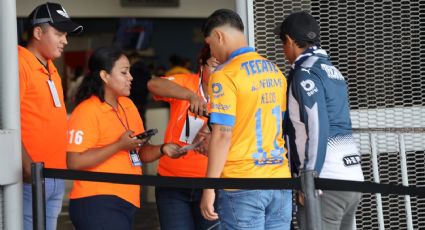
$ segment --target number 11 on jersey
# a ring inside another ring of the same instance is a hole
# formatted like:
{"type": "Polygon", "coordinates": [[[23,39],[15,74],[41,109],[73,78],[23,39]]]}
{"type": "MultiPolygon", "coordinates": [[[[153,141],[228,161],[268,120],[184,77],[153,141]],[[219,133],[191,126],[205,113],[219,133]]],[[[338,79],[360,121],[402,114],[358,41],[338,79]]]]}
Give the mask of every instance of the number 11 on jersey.
{"type": "Polygon", "coordinates": [[[282,117],[281,110],[280,106],[277,106],[272,109],[272,114],[274,115],[275,119],[276,128],[276,132],[273,144],[273,148],[270,152],[270,157],[267,156],[267,152],[264,151],[263,146],[263,140],[262,117],[262,109],[260,108],[257,110],[255,115],[256,127],[255,126],[257,152],[252,155],[254,161],[256,165],[277,164],[283,164],[283,159],[284,148],[279,146],[277,140],[279,135],[281,135],[281,131],[282,117]]]}

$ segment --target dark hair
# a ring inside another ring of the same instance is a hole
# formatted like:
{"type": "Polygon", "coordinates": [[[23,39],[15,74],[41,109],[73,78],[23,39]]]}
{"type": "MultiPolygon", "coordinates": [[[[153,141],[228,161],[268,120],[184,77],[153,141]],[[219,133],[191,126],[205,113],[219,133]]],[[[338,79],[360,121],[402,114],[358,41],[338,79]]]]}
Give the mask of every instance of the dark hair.
{"type": "MultiPolygon", "coordinates": [[[[307,48],[313,46],[320,46],[320,42],[318,41],[313,42],[311,41],[306,41],[295,38],[294,38],[290,35],[288,34],[284,34],[290,36],[292,38],[299,48],[307,48]]],[[[282,38],[283,44],[285,44],[287,40],[285,36],[282,38]]]]}
{"type": "Polygon", "coordinates": [[[170,63],[174,66],[182,66],[183,64],[183,59],[178,55],[174,54],[170,56],[169,59],[170,63]]]}
{"type": "Polygon", "coordinates": [[[197,58],[198,69],[199,71],[202,66],[207,64],[207,60],[211,57],[211,53],[210,48],[208,44],[204,44],[204,45],[200,51],[197,58]]]}
{"type": "Polygon", "coordinates": [[[93,95],[98,97],[104,103],[104,83],[100,76],[100,72],[103,70],[107,72],[107,73],[111,73],[116,61],[125,54],[121,49],[115,46],[110,46],[108,47],[101,47],[94,51],[89,60],[88,65],[88,74],[84,78],[76,94],[75,99],[75,104],[77,105],[86,99],[93,95]]]}
{"type": "Polygon", "coordinates": [[[204,37],[208,37],[213,29],[220,26],[227,25],[231,26],[233,28],[237,29],[242,32],[244,31],[244,26],[242,20],[239,15],[235,12],[231,10],[227,9],[219,9],[214,12],[209,16],[204,24],[202,29],[204,37]]]}

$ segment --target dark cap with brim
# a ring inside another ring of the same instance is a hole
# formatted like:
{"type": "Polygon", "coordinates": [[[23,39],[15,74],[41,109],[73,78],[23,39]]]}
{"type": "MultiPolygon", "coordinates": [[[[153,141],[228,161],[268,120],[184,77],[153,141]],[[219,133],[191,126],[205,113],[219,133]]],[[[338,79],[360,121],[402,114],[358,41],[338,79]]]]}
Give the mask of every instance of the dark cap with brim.
{"type": "Polygon", "coordinates": [[[49,23],[53,27],[59,31],[74,34],[80,34],[83,30],[83,26],[73,22],[66,11],[60,4],[47,2],[47,3],[37,6],[28,17],[32,26],[45,23],[49,23]]]}
{"type": "Polygon", "coordinates": [[[289,36],[296,41],[302,41],[316,43],[320,43],[320,27],[317,21],[308,13],[304,11],[299,11],[301,12],[296,12],[291,14],[284,19],[282,23],[275,28],[274,32],[278,36],[283,40],[285,35],[289,35],[289,36]]]}
{"type": "Polygon", "coordinates": [[[83,27],[80,25],[70,20],[70,21],[61,22],[53,23],[49,23],[50,25],[59,31],[74,34],[78,34],[82,32],[83,31],[83,27]]]}

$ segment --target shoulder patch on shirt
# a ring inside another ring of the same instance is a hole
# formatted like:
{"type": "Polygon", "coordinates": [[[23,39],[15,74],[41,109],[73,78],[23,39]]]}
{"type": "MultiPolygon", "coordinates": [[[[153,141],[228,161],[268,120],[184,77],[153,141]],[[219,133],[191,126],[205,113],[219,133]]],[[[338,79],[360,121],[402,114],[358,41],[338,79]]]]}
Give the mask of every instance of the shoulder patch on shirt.
{"type": "Polygon", "coordinates": [[[330,79],[341,80],[345,80],[340,71],[333,66],[331,65],[321,64],[321,69],[325,71],[330,79]]]}
{"type": "Polygon", "coordinates": [[[359,155],[350,155],[343,157],[343,162],[345,167],[356,165],[361,163],[361,159],[359,155]]]}
{"type": "Polygon", "coordinates": [[[218,97],[224,96],[222,84],[221,86],[221,83],[213,83],[212,86],[213,97],[216,98],[220,98],[218,97]]]}
{"type": "Polygon", "coordinates": [[[306,80],[301,81],[300,85],[301,85],[304,90],[306,91],[308,96],[311,96],[317,92],[318,92],[318,90],[316,86],[315,85],[314,81],[308,79],[306,80]]]}

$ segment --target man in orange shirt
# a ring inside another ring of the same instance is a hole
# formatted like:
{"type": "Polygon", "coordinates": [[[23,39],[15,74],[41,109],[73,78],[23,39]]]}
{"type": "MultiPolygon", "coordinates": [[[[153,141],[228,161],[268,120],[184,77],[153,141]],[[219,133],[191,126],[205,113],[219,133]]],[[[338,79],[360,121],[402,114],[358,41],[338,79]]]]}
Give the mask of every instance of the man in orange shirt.
{"type": "MultiPolygon", "coordinates": [[[[208,119],[202,115],[206,115],[208,100],[206,96],[210,73],[218,64],[214,58],[211,58],[209,47],[205,45],[198,60],[200,67],[200,74],[177,74],[160,78],[154,78],[148,82],[148,88],[154,96],[154,99],[164,101],[170,103],[170,117],[165,136],[164,142],[174,142],[184,146],[197,143],[196,135],[203,131],[205,136],[205,132],[209,132],[206,124],[208,119]]],[[[157,187],[155,191],[156,199],[160,222],[161,229],[168,230],[217,229],[213,227],[218,226],[218,222],[214,221],[208,221],[201,216],[199,205],[202,189],[169,188],[157,187]]],[[[189,177],[204,177],[207,165],[207,160],[206,153],[199,153],[203,149],[207,149],[206,144],[196,149],[197,151],[188,151],[187,155],[177,159],[166,157],[161,157],[158,168],[158,174],[162,176],[189,177]]]]}
{"type": "MultiPolygon", "coordinates": [[[[66,113],[60,76],[52,61],[52,60],[60,57],[67,42],[67,33],[80,33],[84,27],[71,21],[66,11],[60,4],[52,3],[46,3],[36,7],[29,16],[29,39],[27,47],[18,46],[19,67],[20,87],[21,127],[23,170],[24,190],[24,229],[32,229],[32,197],[30,180],[31,176],[31,162],[43,162],[47,168],[66,168],[65,155],[66,151],[67,129],[66,113]]],[[[46,229],[56,229],[57,219],[61,209],[64,192],[64,180],[49,179],[45,180],[46,204],[46,229]]]]}
{"type": "Polygon", "coordinates": [[[169,59],[171,66],[169,70],[165,72],[164,76],[169,76],[179,74],[190,74],[192,73],[189,69],[184,66],[183,65],[183,60],[180,56],[176,55],[172,55],[169,59]]]}

